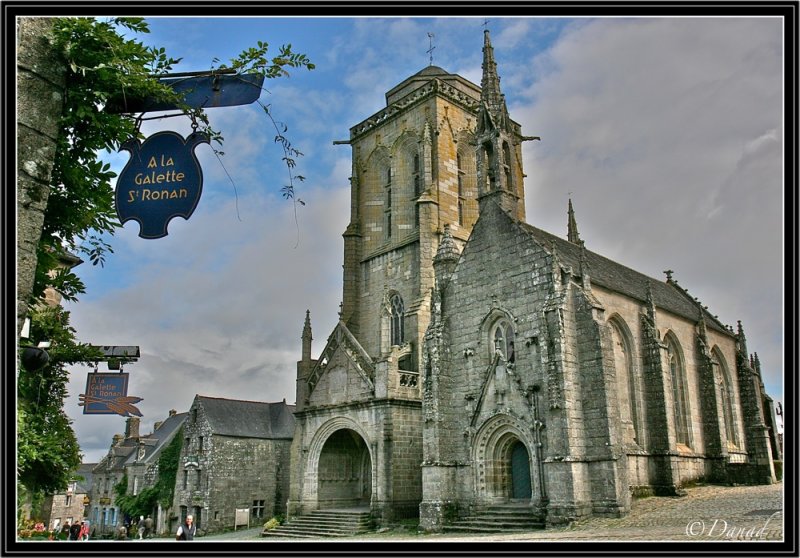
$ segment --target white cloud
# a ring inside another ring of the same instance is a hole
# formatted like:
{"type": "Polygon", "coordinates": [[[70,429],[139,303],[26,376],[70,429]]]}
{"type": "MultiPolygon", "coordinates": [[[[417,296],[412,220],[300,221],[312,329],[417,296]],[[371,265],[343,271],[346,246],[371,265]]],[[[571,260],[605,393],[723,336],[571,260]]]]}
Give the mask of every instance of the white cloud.
{"type": "MultiPolygon", "coordinates": [[[[612,19],[564,21],[498,19],[489,24],[512,117],[523,125],[523,134],[543,137],[524,145],[528,223],[565,237],[567,196],[572,192],[580,232],[588,248],[656,278],[667,268],[727,324],[743,319],[750,350],[759,352],[769,393],[782,401],[782,175],[783,123],[779,21],[768,19],[612,19]],[[538,35],[560,33],[555,46],[535,57],[521,57],[538,35]]],[[[196,393],[232,398],[294,401],[295,371],[305,310],[310,309],[317,354],[336,322],[341,293],[342,235],[349,218],[350,147],[330,145],[333,139],[346,139],[349,128],[385,106],[385,92],[428,64],[426,31],[436,32],[435,64],[480,84],[482,20],[450,18],[423,21],[362,18],[348,36],[334,36],[316,71],[336,78],[308,88],[302,76],[273,84],[270,98],[288,124],[292,141],[305,153],[297,171],[310,179],[295,185],[306,206],[299,207],[296,224],[293,206],[278,195],[286,173],[272,140],[274,131],[256,105],[208,112],[226,137],[224,163],[236,183],[238,206],[229,180],[206,145],[198,148],[206,180],[201,201],[191,220],[173,219],[168,236],[153,242],[138,238],[138,226],[130,222],[112,239],[115,250],[104,270],[83,266],[77,270],[91,288],[77,305],[68,305],[81,341],[99,344],[140,344],[143,359],[130,366],[130,394],[142,396],[143,433],[172,409],[186,411],[196,393]]],[[[105,455],[112,435],[125,429],[122,417],[82,416],[76,395],[84,392],[86,368],[75,367],[67,407],[89,460],[105,455]]],[[[188,119],[171,119],[167,126],[188,133],[188,119]]]]}
{"type": "Polygon", "coordinates": [[[525,134],[542,136],[542,141],[524,145],[528,222],[557,234],[565,234],[567,196],[573,197],[580,233],[588,248],[657,278],[669,267],[682,284],[730,325],[742,318],[751,350],[759,353],[770,391],[780,390],[783,371],[781,331],[782,295],[782,143],[781,22],[776,19],[631,19],[592,20],[567,31],[553,48],[531,61],[531,66],[543,72],[527,95],[537,102],[526,107],[516,106],[513,116],[523,124],[525,134]]]}

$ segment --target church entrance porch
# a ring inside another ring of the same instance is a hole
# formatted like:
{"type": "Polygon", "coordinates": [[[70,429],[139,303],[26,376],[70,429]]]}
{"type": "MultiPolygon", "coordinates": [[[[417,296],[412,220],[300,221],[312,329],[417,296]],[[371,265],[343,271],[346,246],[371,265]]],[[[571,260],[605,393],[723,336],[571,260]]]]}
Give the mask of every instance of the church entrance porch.
{"type": "Polygon", "coordinates": [[[523,434],[524,430],[518,425],[516,419],[506,415],[496,415],[486,422],[476,435],[474,450],[477,476],[476,483],[478,499],[477,505],[508,504],[530,505],[539,502],[540,489],[535,473],[535,455],[530,449],[534,443],[523,434]]]}
{"type": "Polygon", "coordinates": [[[350,429],[344,428],[333,433],[325,442],[319,457],[318,468],[318,499],[319,509],[369,508],[372,493],[372,464],[368,448],[363,438],[356,432],[350,429]]]}

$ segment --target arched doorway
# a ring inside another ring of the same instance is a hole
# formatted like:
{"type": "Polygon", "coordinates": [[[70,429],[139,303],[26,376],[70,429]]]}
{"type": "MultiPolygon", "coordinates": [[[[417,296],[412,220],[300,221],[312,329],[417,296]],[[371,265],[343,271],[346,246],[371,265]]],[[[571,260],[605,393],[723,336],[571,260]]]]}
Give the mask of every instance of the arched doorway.
{"type": "Polygon", "coordinates": [[[530,499],[532,494],[531,485],[530,462],[529,455],[527,449],[523,443],[518,440],[511,446],[510,457],[511,477],[511,498],[515,500],[525,499],[526,500],[530,499]]]}
{"type": "Polygon", "coordinates": [[[539,502],[542,494],[541,479],[537,473],[536,456],[532,449],[534,442],[524,435],[525,428],[516,418],[506,415],[494,415],[477,432],[474,444],[475,479],[478,499],[484,504],[521,503],[539,502]]]}
{"type": "Polygon", "coordinates": [[[356,431],[345,428],[336,431],[325,441],[319,457],[318,468],[318,500],[320,509],[345,508],[369,506],[372,493],[372,464],[368,448],[362,437],[356,431]]]}

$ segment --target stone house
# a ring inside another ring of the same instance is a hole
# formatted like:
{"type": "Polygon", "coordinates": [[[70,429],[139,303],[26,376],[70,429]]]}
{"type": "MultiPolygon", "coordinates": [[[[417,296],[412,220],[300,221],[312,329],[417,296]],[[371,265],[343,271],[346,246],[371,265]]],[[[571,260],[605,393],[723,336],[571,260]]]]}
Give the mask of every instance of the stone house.
{"type": "Polygon", "coordinates": [[[344,280],[340,319],[317,359],[311,359],[311,321],[307,312],[297,370],[296,429],[291,455],[290,517],[332,507],[367,507],[380,524],[419,515],[422,527],[434,531],[495,504],[520,504],[551,525],[595,514],[617,516],[629,512],[632,494],[679,494],[681,485],[694,481],[770,483],[776,480],[774,463],[779,457],[770,399],[764,392],[757,355],[749,355],[741,323],[736,331],[720,322],[668,274],[666,281],[655,280],[589,250],[581,239],[570,200],[566,240],[525,223],[525,196],[521,144],[529,139],[508,113],[488,31],[484,33],[482,86],[431,65],[386,93],[387,107],[349,130],[352,153],[351,219],[344,235],[344,280]]]}
{"type": "Polygon", "coordinates": [[[115,502],[116,495],[113,487],[120,482],[125,474],[125,462],[138,449],[140,436],[139,431],[140,421],[139,417],[131,417],[126,419],[125,435],[119,434],[114,435],[109,451],[92,469],[93,483],[90,492],[90,509],[88,515],[91,525],[93,537],[110,536],[114,534],[115,528],[125,523],[125,518],[120,512],[115,502]]]}
{"type": "MultiPolygon", "coordinates": [[[[159,470],[159,460],[163,450],[173,442],[175,436],[179,435],[188,413],[178,413],[174,410],[170,410],[167,418],[163,421],[155,422],[152,433],[139,438],[135,451],[130,452],[122,464],[125,473],[127,477],[127,493],[135,496],[140,494],[143,490],[154,486],[158,480],[159,470]]],[[[150,515],[153,519],[156,533],[160,533],[167,530],[169,525],[170,508],[163,508],[160,503],[152,511],[150,515]]]]}
{"type": "Polygon", "coordinates": [[[35,517],[43,522],[48,530],[57,530],[67,523],[71,524],[84,520],[92,483],[92,470],[96,464],[90,463],[81,465],[75,473],[75,478],[69,482],[67,489],[45,497],[42,503],[40,513],[35,517]]]}
{"type": "Polygon", "coordinates": [[[169,529],[173,532],[189,513],[200,531],[211,532],[234,527],[236,522],[246,516],[251,526],[260,525],[273,516],[284,512],[289,490],[289,452],[294,431],[294,405],[287,405],[285,401],[271,403],[226,399],[196,395],[184,424],[182,448],[169,529]]]}

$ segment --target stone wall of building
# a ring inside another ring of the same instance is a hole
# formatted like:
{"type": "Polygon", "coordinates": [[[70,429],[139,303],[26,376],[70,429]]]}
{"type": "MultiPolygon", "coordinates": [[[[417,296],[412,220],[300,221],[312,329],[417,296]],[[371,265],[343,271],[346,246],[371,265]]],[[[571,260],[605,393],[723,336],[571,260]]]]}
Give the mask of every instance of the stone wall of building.
{"type": "Polygon", "coordinates": [[[184,438],[172,507],[173,515],[170,519],[170,529],[175,530],[186,514],[192,514],[199,529],[210,532],[234,527],[236,509],[250,509],[250,525],[262,524],[271,517],[284,512],[289,489],[288,469],[291,440],[278,440],[218,435],[213,432],[202,406],[195,402],[184,425],[184,438]],[[253,517],[260,509],[262,518],[253,517]]]}

